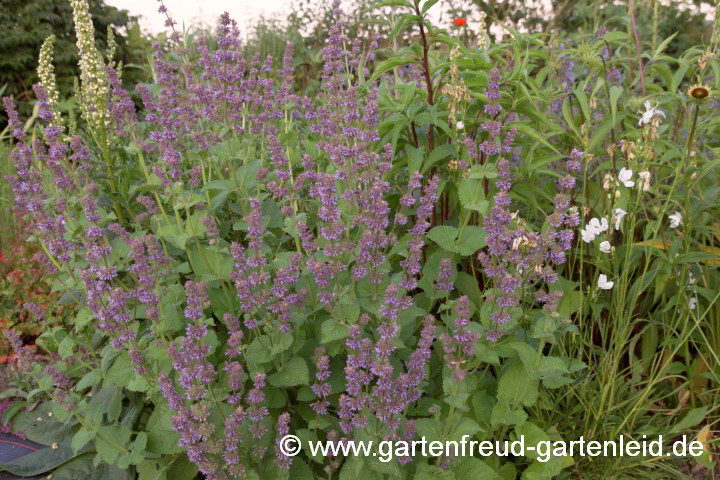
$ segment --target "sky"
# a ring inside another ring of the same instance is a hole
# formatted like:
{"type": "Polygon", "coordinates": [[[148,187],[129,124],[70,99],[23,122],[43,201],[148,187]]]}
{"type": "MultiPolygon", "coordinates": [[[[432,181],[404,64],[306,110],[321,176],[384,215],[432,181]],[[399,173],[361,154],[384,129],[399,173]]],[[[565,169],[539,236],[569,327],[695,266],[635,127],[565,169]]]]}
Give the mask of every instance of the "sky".
{"type": "MultiPolygon", "coordinates": [[[[248,29],[261,14],[268,16],[279,13],[282,18],[286,17],[291,0],[164,0],[165,5],[178,25],[182,26],[183,20],[187,26],[198,21],[214,27],[220,14],[227,10],[232,18],[237,21],[244,34],[248,29]]],[[[141,16],[140,25],[154,34],[164,30],[165,16],[157,12],[159,5],[158,0],[106,0],[107,4],[126,9],[132,14],[141,16]]],[[[702,10],[708,15],[708,19],[712,18],[714,12],[708,5],[704,5],[702,10]]],[[[548,0],[539,0],[541,4],[547,4],[548,0]]],[[[673,0],[660,0],[665,4],[673,0]]]]}
{"type": "MultiPolygon", "coordinates": [[[[199,20],[214,27],[218,16],[225,11],[229,12],[231,17],[237,21],[241,29],[249,25],[262,14],[269,15],[286,11],[290,0],[164,0],[165,5],[175,21],[181,26],[183,21],[188,25],[199,20]]],[[[157,12],[159,5],[158,0],[106,0],[107,4],[120,8],[126,9],[133,15],[139,15],[143,17],[140,22],[141,26],[154,33],[164,30],[165,16],[157,12]]]]}

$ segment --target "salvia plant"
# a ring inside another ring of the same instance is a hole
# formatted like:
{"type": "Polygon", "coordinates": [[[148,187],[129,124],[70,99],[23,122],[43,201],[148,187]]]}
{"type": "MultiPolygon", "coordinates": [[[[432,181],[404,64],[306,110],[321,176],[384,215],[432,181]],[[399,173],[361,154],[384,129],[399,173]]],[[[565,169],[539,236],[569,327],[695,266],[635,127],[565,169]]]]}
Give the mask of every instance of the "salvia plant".
{"type": "MultiPolygon", "coordinates": [[[[392,10],[392,36],[351,38],[338,1],[323,52],[320,86],[311,99],[296,88],[292,43],[281,59],[246,57],[236,22],[223,14],[214,37],[182,35],[162,3],[172,35],[153,46],[152,83],[139,85],[140,110],[126,89],[113,50],[98,51],[86,0],[71,0],[80,61],[73,115],[61,118],[52,67],[52,36],[42,48],[35,92],[42,128],[27,131],[10,98],[3,99],[15,144],[11,182],[16,213],[26,218],[54,289],[79,310],[70,328],[54,327],[35,342],[52,355],[51,363],[32,363],[18,336],[8,331],[22,374],[5,396],[17,398],[4,417],[29,438],[53,445],[53,454],[2,466],[21,475],[34,475],[54,469],[53,478],[174,479],[291,478],[546,479],[572,474],[584,461],[561,455],[542,463],[534,457],[398,457],[387,463],[377,457],[284,455],[278,441],[288,432],[308,441],[428,440],[572,440],[584,433],[609,438],[639,428],[651,394],[671,375],[689,384],[702,357],[705,377],[717,387],[718,316],[717,173],[711,84],[716,83],[716,44],[690,50],[677,60],[663,54],[671,38],[650,52],[641,52],[635,33],[602,30],[570,41],[510,31],[504,43],[492,44],[486,34],[468,46],[427,19],[434,1],[394,0],[377,5],[392,10]],[[552,417],[577,414],[597,384],[596,409],[562,432],[552,417]],[[629,379],[640,376],[642,394],[626,402],[629,379]],[[593,343],[584,343],[581,332],[591,332],[593,343]]],[[[678,429],[696,427],[710,412],[707,395],[693,392],[690,415],[678,429]]],[[[28,302],[26,310],[40,316],[42,310],[28,302]]]]}

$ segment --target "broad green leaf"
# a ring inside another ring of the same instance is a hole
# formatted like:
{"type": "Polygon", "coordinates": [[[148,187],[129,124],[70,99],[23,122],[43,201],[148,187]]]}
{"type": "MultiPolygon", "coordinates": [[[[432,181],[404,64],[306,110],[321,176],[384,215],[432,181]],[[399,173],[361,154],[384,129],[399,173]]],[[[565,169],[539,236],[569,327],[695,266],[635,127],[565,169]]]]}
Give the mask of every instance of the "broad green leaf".
{"type": "Polygon", "coordinates": [[[531,406],[537,401],[538,395],[538,381],[530,377],[522,364],[515,364],[505,370],[499,382],[497,396],[499,401],[503,401],[512,406],[524,405],[525,406],[531,406]]]}
{"type": "Polygon", "coordinates": [[[482,214],[486,214],[489,206],[489,201],[485,200],[483,185],[481,181],[471,178],[467,178],[461,182],[458,188],[458,195],[461,205],[465,208],[470,210],[479,212],[482,214]]]}
{"type": "MultiPolygon", "coordinates": [[[[48,448],[40,449],[5,463],[0,463],[0,469],[24,477],[28,477],[46,473],[51,471],[66,463],[75,457],[69,445],[68,441],[57,444],[55,448],[48,448]]],[[[90,447],[80,452],[90,451],[90,447]]]]}
{"type": "Polygon", "coordinates": [[[291,358],[291,360],[285,363],[280,371],[269,376],[268,381],[271,385],[279,387],[288,387],[300,385],[307,385],[309,382],[309,371],[306,363],[304,359],[298,356],[291,358]]]}
{"type": "Polygon", "coordinates": [[[92,370],[84,375],[76,385],[75,390],[79,392],[89,387],[96,385],[102,378],[101,373],[97,370],[92,370]]]}
{"type": "Polygon", "coordinates": [[[503,480],[503,478],[482,460],[478,458],[473,457],[467,456],[460,456],[453,465],[452,470],[457,480],[503,480]]]}
{"type": "Polygon", "coordinates": [[[338,322],[334,317],[323,322],[321,329],[321,343],[328,343],[333,341],[342,339],[347,337],[349,331],[347,326],[338,322]]]}
{"type": "Polygon", "coordinates": [[[131,435],[130,429],[124,426],[118,425],[107,425],[99,427],[95,440],[95,446],[99,456],[105,462],[109,464],[115,463],[119,456],[126,451],[126,446],[130,439],[131,435]]]}
{"type": "Polygon", "coordinates": [[[458,246],[456,251],[463,256],[468,256],[473,254],[486,245],[486,232],[482,227],[476,226],[466,226],[460,233],[460,238],[457,240],[458,246]]]}
{"type": "Polygon", "coordinates": [[[424,158],[424,147],[422,146],[416,148],[409,144],[406,144],[405,148],[408,158],[408,173],[411,174],[416,171],[420,171],[424,158]]]}
{"type": "Polygon", "coordinates": [[[449,252],[457,252],[457,247],[454,240],[457,238],[458,232],[457,228],[450,226],[435,226],[427,235],[428,237],[442,248],[449,252]]]}
{"type": "Polygon", "coordinates": [[[95,432],[82,427],[73,435],[71,443],[71,448],[74,455],[77,455],[78,452],[92,440],[95,438],[95,432]]]}
{"type": "Polygon", "coordinates": [[[442,144],[444,145],[436,146],[434,150],[430,152],[425,161],[423,165],[421,173],[425,174],[435,165],[441,161],[447,158],[456,154],[456,145],[452,144],[442,144]]]}

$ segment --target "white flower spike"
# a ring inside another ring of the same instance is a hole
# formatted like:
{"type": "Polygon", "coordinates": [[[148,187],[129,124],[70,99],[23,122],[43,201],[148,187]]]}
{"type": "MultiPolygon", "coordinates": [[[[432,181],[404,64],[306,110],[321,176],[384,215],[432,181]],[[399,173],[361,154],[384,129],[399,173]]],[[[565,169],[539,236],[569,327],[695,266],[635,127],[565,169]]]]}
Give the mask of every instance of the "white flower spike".
{"type": "Polygon", "coordinates": [[[607,276],[604,274],[600,274],[598,280],[598,286],[599,288],[605,290],[609,290],[613,288],[614,282],[610,281],[608,281],[607,276]]]}
{"type": "Polygon", "coordinates": [[[673,228],[677,228],[682,224],[683,220],[683,218],[680,212],[675,212],[675,213],[669,216],[670,223],[670,227],[673,228]]]}
{"type": "Polygon", "coordinates": [[[690,298],[688,302],[688,307],[690,310],[694,310],[695,309],[697,305],[697,301],[696,298],[690,298]]]}
{"type": "Polygon", "coordinates": [[[633,174],[633,170],[626,169],[622,167],[618,175],[619,181],[629,188],[634,186],[635,182],[631,180],[633,174]]]}

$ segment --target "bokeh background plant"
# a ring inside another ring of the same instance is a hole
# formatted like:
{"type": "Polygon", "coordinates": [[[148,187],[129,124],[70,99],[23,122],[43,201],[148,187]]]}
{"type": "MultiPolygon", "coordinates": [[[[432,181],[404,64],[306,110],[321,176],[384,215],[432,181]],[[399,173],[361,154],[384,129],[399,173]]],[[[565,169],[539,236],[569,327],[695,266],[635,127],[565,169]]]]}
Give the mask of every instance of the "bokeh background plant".
{"type": "Polygon", "coordinates": [[[63,84],[51,39],[42,42],[32,108],[13,90],[3,100],[8,123],[3,133],[3,218],[14,227],[3,230],[3,319],[12,351],[3,420],[16,432],[53,448],[53,456],[39,452],[0,467],[22,476],[52,473],[52,478],[356,478],[540,479],[559,478],[716,478],[720,333],[718,271],[720,252],[716,102],[720,23],[682,5],[653,2],[554,4],[547,19],[526,3],[468,5],[410,0],[345,5],[298,4],[286,23],[264,20],[246,38],[226,13],[216,27],[185,31],[172,20],[172,4],[157,4],[168,21],[168,34],[120,41],[119,31],[102,38],[88,1],[72,0],[63,7],[76,35],[78,73],[71,91],[63,84]],[[390,439],[475,440],[610,440],[662,436],[666,447],[683,435],[704,444],[701,457],[554,457],[546,463],[533,456],[398,458],[386,463],[375,457],[284,457],[276,442],[289,431],[305,442],[390,439]],[[137,60],[127,61],[120,46],[133,44],[137,60]]]}

